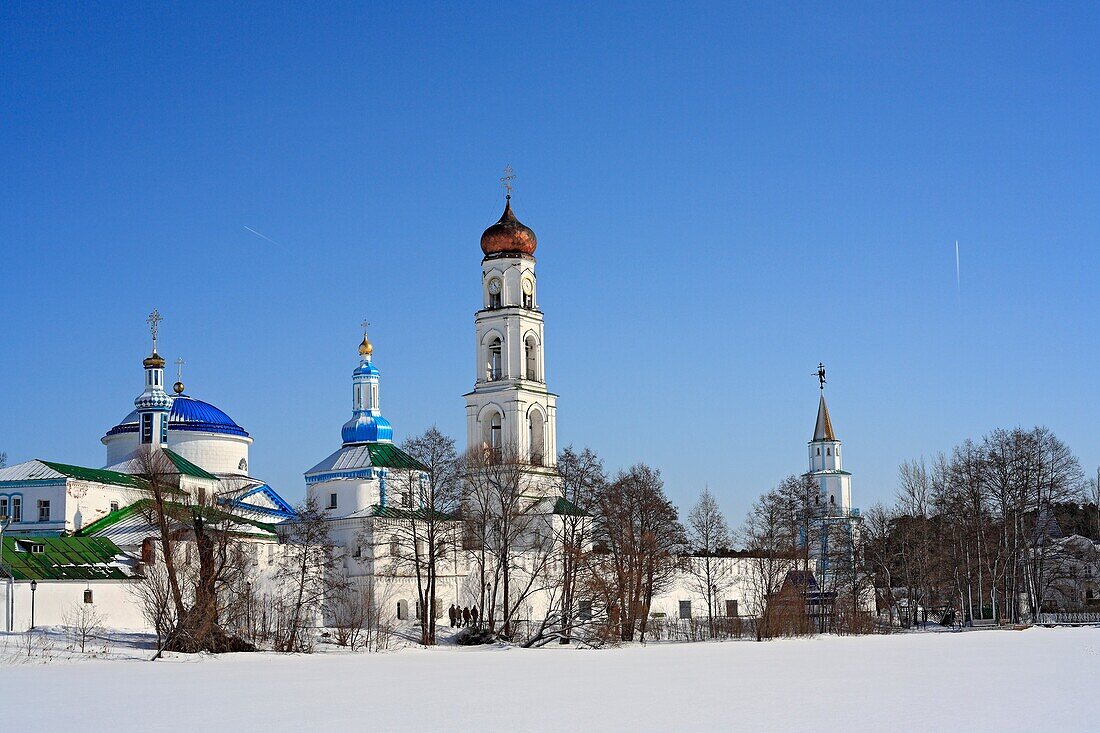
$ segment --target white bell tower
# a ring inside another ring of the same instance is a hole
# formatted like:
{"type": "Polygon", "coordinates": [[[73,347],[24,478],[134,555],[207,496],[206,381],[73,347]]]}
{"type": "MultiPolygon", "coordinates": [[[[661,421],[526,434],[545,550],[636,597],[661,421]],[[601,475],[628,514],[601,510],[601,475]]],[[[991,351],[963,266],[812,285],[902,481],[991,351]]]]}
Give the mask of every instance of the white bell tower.
{"type": "Polygon", "coordinates": [[[816,480],[820,488],[821,500],[829,512],[845,515],[851,511],[851,474],[843,469],[841,450],[841,442],[836,438],[827,405],[824,396],[825,370],[823,364],[819,364],[818,373],[820,388],[819,407],[812,440],[808,443],[809,465],[808,474],[816,480]]]}
{"type": "Polygon", "coordinates": [[[515,218],[510,201],[510,173],[503,179],[509,192],[501,219],[485,231],[480,239],[483,252],[481,287],[484,305],[475,314],[476,335],[475,388],[466,394],[468,447],[492,450],[499,456],[512,455],[531,466],[533,471],[553,477],[556,458],[556,396],[547,389],[544,366],[544,318],[538,304],[534,253],[537,243],[534,232],[515,218]]]}

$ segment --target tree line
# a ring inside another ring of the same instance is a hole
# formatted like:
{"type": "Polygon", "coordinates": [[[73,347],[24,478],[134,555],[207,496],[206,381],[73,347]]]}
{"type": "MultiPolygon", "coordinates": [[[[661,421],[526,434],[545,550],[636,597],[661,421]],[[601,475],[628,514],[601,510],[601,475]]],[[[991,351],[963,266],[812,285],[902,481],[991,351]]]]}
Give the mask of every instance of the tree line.
{"type": "Polygon", "coordinates": [[[458,453],[454,440],[433,428],[401,444],[425,469],[391,470],[387,481],[395,499],[362,536],[360,550],[374,560],[373,572],[354,582],[342,570],[350,558],[331,539],[325,511],[308,501],[298,507],[298,519],[280,526],[280,559],[263,594],[250,579],[255,554],[215,497],[183,495],[177,472],[154,450],[139,458],[159,560],[140,587],[163,647],[187,651],[257,648],[309,651],[318,619],[327,618],[336,643],[384,649],[395,631],[391,603],[372,578],[402,578],[413,586],[419,643],[435,644],[442,580],[461,565],[470,602],[481,610],[480,639],[501,639],[530,646],[576,642],[595,646],[687,634],[688,639],[749,635],[758,639],[821,632],[866,633],[898,624],[992,618],[1016,623],[1045,609],[1058,574],[1056,524],[1096,538],[1100,527],[1096,506],[1081,503],[1089,485],[1074,454],[1047,428],[996,430],[978,441],[966,440],[949,453],[900,465],[897,501],[850,518],[823,511],[820,488],[809,474],[792,474],[756,499],[741,525],[732,529],[711,492],[705,488],[682,522],[657,468],[641,463],[610,473],[594,450],[567,448],[559,454],[555,471],[539,470],[516,451],[458,453]],[[688,628],[654,611],[654,600],[673,587],[685,587],[702,602],[688,628]],[[182,538],[196,553],[181,560],[182,538]]]}

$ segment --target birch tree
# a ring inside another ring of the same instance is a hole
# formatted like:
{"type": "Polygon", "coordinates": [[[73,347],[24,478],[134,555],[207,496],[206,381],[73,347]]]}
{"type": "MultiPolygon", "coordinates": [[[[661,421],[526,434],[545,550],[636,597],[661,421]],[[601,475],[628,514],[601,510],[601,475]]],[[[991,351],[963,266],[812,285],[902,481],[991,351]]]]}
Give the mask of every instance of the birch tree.
{"type": "Polygon", "coordinates": [[[728,525],[716,501],[708,488],[704,488],[699,499],[688,515],[686,526],[686,539],[691,552],[687,560],[686,567],[693,590],[703,597],[706,605],[708,625],[711,638],[716,634],[715,618],[720,597],[732,585],[733,579],[728,561],[718,557],[720,552],[729,550],[732,540],[728,525]]]}

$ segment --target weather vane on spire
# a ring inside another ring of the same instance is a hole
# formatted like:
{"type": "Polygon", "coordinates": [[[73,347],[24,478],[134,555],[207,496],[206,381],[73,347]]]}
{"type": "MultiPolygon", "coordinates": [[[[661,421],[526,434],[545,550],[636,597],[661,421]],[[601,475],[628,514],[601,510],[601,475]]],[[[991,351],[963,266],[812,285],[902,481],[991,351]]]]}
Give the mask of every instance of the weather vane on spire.
{"type": "Polygon", "coordinates": [[[819,382],[819,386],[822,392],[826,383],[826,372],[823,363],[819,362],[818,369],[814,375],[818,378],[819,382]]]}
{"type": "Polygon", "coordinates": [[[516,177],[511,166],[507,165],[504,169],[504,175],[500,180],[504,189],[506,192],[506,197],[509,198],[514,188],[513,182],[516,177]]]}
{"type": "Polygon", "coordinates": [[[154,309],[147,318],[147,322],[149,325],[152,337],[153,345],[153,352],[156,353],[156,345],[159,327],[159,324],[163,319],[158,310],[155,307],[154,309]]]}

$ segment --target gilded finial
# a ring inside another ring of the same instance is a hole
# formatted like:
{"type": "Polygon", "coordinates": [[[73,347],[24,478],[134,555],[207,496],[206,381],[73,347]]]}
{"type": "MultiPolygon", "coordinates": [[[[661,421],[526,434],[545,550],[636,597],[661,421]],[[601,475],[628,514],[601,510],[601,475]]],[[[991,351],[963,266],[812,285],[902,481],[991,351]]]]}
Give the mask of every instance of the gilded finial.
{"type": "Polygon", "coordinates": [[[370,325],[368,321],[364,320],[361,324],[364,330],[363,338],[359,348],[359,352],[360,356],[365,358],[371,356],[373,352],[373,346],[369,340],[367,334],[367,329],[370,325]]]}
{"type": "Polygon", "coordinates": [[[181,356],[174,361],[177,366],[177,380],[173,386],[174,393],[178,395],[183,393],[184,389],[184,385],[182,382],[182,365],[185,363],[181,356]]]}

